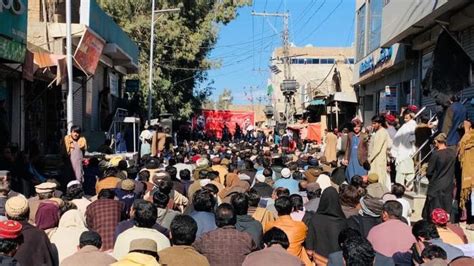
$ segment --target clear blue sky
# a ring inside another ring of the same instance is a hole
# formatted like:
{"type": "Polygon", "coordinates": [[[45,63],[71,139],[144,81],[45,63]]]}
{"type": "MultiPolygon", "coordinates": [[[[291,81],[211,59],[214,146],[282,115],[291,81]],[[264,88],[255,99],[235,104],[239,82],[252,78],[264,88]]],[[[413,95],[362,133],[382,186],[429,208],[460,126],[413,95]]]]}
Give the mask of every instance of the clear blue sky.
{"type": "Polygon", "coordinates": [[[213,87],[217,89],[213,91],[212,99],[216,99],[224,88],[231,89],[235,104],[249,104],[250,93],[252,89],[255,102],[259,96],[264,97],[266,93],[267,81],[270,75],[268,67],[269,59],[274,48],[280,47],[282,43],[281,34],[283,27],[283,18],[265,17],[255,17],[251,15],[252,9],[256,12],[267,12],[271,13],[288,11],[290,15],[289,23],[290,27],[290,41],[297,46],[304,46],[310,44],[314,46],[351,46],[354,41],[354,26],[355,0],[254,0],[253,6],[246,7],[239,9],[237,18],[226,26],[220,25],[219,39],[209,58],[221,60],[221,68],[208,71],[210,81],[214,81],[213,87]],[[273,30],[271,25],[276,29],[278,33],[273,30]]]}

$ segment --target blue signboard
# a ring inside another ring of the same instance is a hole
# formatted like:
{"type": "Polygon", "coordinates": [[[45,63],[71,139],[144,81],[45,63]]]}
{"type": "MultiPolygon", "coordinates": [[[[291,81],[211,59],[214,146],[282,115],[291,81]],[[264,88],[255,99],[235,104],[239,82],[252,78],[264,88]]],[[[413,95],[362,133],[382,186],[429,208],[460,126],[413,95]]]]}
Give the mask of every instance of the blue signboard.
{"type": "Polygon", "coordinates": [[[378,59],[375,60],[373,55],[369,56],[360,63],[359,72],[359,76],[361,76],[391,60],[392,56],[392,47],[388,47],[390,48],[381,48],[379,54],[378,59]]]}
{"type": "Polygon", "coordinates": [[[362,61],[359,68],[359,74],[362,75],[367,72],[373,69],[374,67],[374,62],[372,54],[371,56],[370,56],[362,61]]]}
{"type": "Polygon", "coordinates": [[[27,35],[28,13],[28,0],[0,0],[0,35],[6,36],[6,37],[23,44],[26,44],[27,35]]]}

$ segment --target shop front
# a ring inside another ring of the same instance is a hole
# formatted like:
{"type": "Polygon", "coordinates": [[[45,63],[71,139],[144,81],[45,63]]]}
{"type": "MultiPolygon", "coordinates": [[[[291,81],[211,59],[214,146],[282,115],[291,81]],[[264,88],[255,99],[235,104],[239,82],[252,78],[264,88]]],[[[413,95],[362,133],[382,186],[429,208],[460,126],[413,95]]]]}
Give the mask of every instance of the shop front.
{"type": "Polygon", "coordinates": [[[23,83],[22,79],[23,65],[26,55],[27,8],[28,10],[27,1],[23,0],[14,1],[9,0],[5,1],[0,1],[0,146],[10,144],[16,146],[22,146],[21,131],[21,96],[23,92],[23,83]]]}
{"type": "Polygon", "coordinates": [[[358,100],[362,118],[367,125],[373,116],[382,113],[388,112],[398,114],[402,106],[418,103],[420,98],[417,79],[418,67],[416,58],[410,55],[409,48],[401,44],[397,44],[386,48],[379,48],[356,64],[355,71],[355,88],[358,89],[358,100]]]}

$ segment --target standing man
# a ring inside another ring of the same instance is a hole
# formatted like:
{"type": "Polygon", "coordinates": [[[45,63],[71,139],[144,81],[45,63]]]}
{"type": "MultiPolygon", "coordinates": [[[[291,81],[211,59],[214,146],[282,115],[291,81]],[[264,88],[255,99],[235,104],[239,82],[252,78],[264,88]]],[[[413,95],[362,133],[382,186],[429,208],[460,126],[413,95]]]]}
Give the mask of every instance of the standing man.
{"type": "Polygon", "coordinates": [[[446,134],[442,133],[435,137],[434,142],[436,149],[433,153],[428,164],[427,175],[429,182],[425,204],[422,213],[422,217],[427,220],[430,220],[430,215],[434,209],[441,208],[450,213],[452,208],[453,194],[455,175],[456,151],[447,147],[447,138],[446,134]]]}
{"type": "Polygon", "coordinates": [[[387,187],[388,190],[390,190],[390,179],[387,173],[387,152],[391,144],[390,136],[387,131],[384,127],[385,123],[385,119],[382,115],[377,115],[372,118],[372,126],[374,132],[370,142],[368,161],[369,161],[371,167],[369,173],[369,174],[374,173],[379,176],[379,183],[387,187]]]}
{"type": "Polygon", "coordinates": [[[346,146],[344,147],[345,153],[343,164],[347,166],[346,171],[346,179],[350,184],[352,177],[356,175],[363,176],[367,175],[367,170],[362,166],[367,162],[368,150],[367,146],[368,138],[367,133],[361,133],[361,127],[362,123],[360,119],[354,118],[352,121],[353,128],[353,132],[349,133],[347,137],[346,146]]]}
{"type": "Polygon", "coordinates": [[[81,136],[81,128],[76,125],[72,125],[70,134],[69,134],[64,137],[62,150],[64,165],[63,176],[67,179],[65,183],[75,179],[80,182],[83,183],[84,178],[83,165],[82,163],[85,151],[87,150],[87,143],[85,138],[81,136]]]}
{"type": "Polygon", "coordinates": [[[391,152],[392,157],[395,158],[396,174],[396,183],[402,184],[410,191],[413,187],[413,181],[415,177],[415,173],[414,164],[412,157],[416,151],[415,142],[416,140],[415,135],[415,131],[417,127],[417,124],[414,118],[416,114],[412,110],[414,109],[406,109],[404,113],[404,122],[400,129],[397,132],[394,138],[392,147],[391,152]]]}
{"type": "Polygon", "coordinates": [[[325,156],[328,163],[331,163],[337,160],[337,136],[332,131],[328,131],[327,135],[326,136],[326,143],[324,151],[324,156],[325,156]]]}
{"type": "Polygon", "coordinates": [[[446,145],[455,149],[461,138],[460,133],[459,135],[458,129],[463,123],[467,116],[467,110],[464,106],[460,101],[459,97],[455,95],[452,95],[449,101],[450,105],[446,111],[443,121],[441,129],[442,133],[446,134],[446,145]]]}
{"type": "Polygon", "coordinates": [[[163,129],[161,125],[158,125],[158,129],[157,130],[153,136],[152,141],[151,155],[154,157],[156,157],[162,153],[165,147],[166,140],[167,136],[167,134],[163,132],[163,129]]]}

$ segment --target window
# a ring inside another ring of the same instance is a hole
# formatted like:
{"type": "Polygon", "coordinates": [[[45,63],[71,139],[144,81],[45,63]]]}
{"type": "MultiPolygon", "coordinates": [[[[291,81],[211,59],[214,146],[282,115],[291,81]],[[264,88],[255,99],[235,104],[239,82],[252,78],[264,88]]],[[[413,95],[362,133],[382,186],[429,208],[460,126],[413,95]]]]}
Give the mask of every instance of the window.
{"type": "Polygon", "coordinates": [[[298,64],[305,64],[305,59],[298,59],[298,64]]]}
{"type": "Polygon", "coordinates": [[[314,58],[312,60],[312,64],[319,64],[320,63],[320,59],[314,58]]]}
{"type": "Polygon", "coordinates": [[[378,48],[380,45],[381,34],[382,18],[382,13],[384,2],[384,0],[371,0],[370,3],[370,25],[369,48],[369,52],[371,52],[378,48]]]}
{"type": "Polygon", "coordinates": [[[366,5],[364,4],[359,10],[357,13],[357,40],[356,47],[357,45],[356,52],[356,56],[358,60],[361,60],[365,55],[365,38],[366,18],[366,5]]]}
{"type": "Polygon", "coordinates": [[[345,60],[345,64],[354,64],[354,60],[355,62],[354,58],[346,58],[345,60]]]}
{"type": "Polygon", "coordinates": [[[333,58],[329,59],[326,60],[328,60],[327,63],[330,64],[334,64],[335,63],[335,59],[331,59],[333,58]]]}
{"type": "Polygon", "coordinates": [[[328,59],[327,59],[323,58],[325,59],[320,59],[320,64],[328,64],[328,59]]]}
{"type": "Polygon", "coordinates": [[[297,64],[298,60],[293,58],[292,60],[291,58],[291,64],[297,64]]]}
{"type": "Polygon", "coordinates": [[[368,95],[364,96],[364,111],[373,111],[374,99],[374,95],[368,95]]]}

